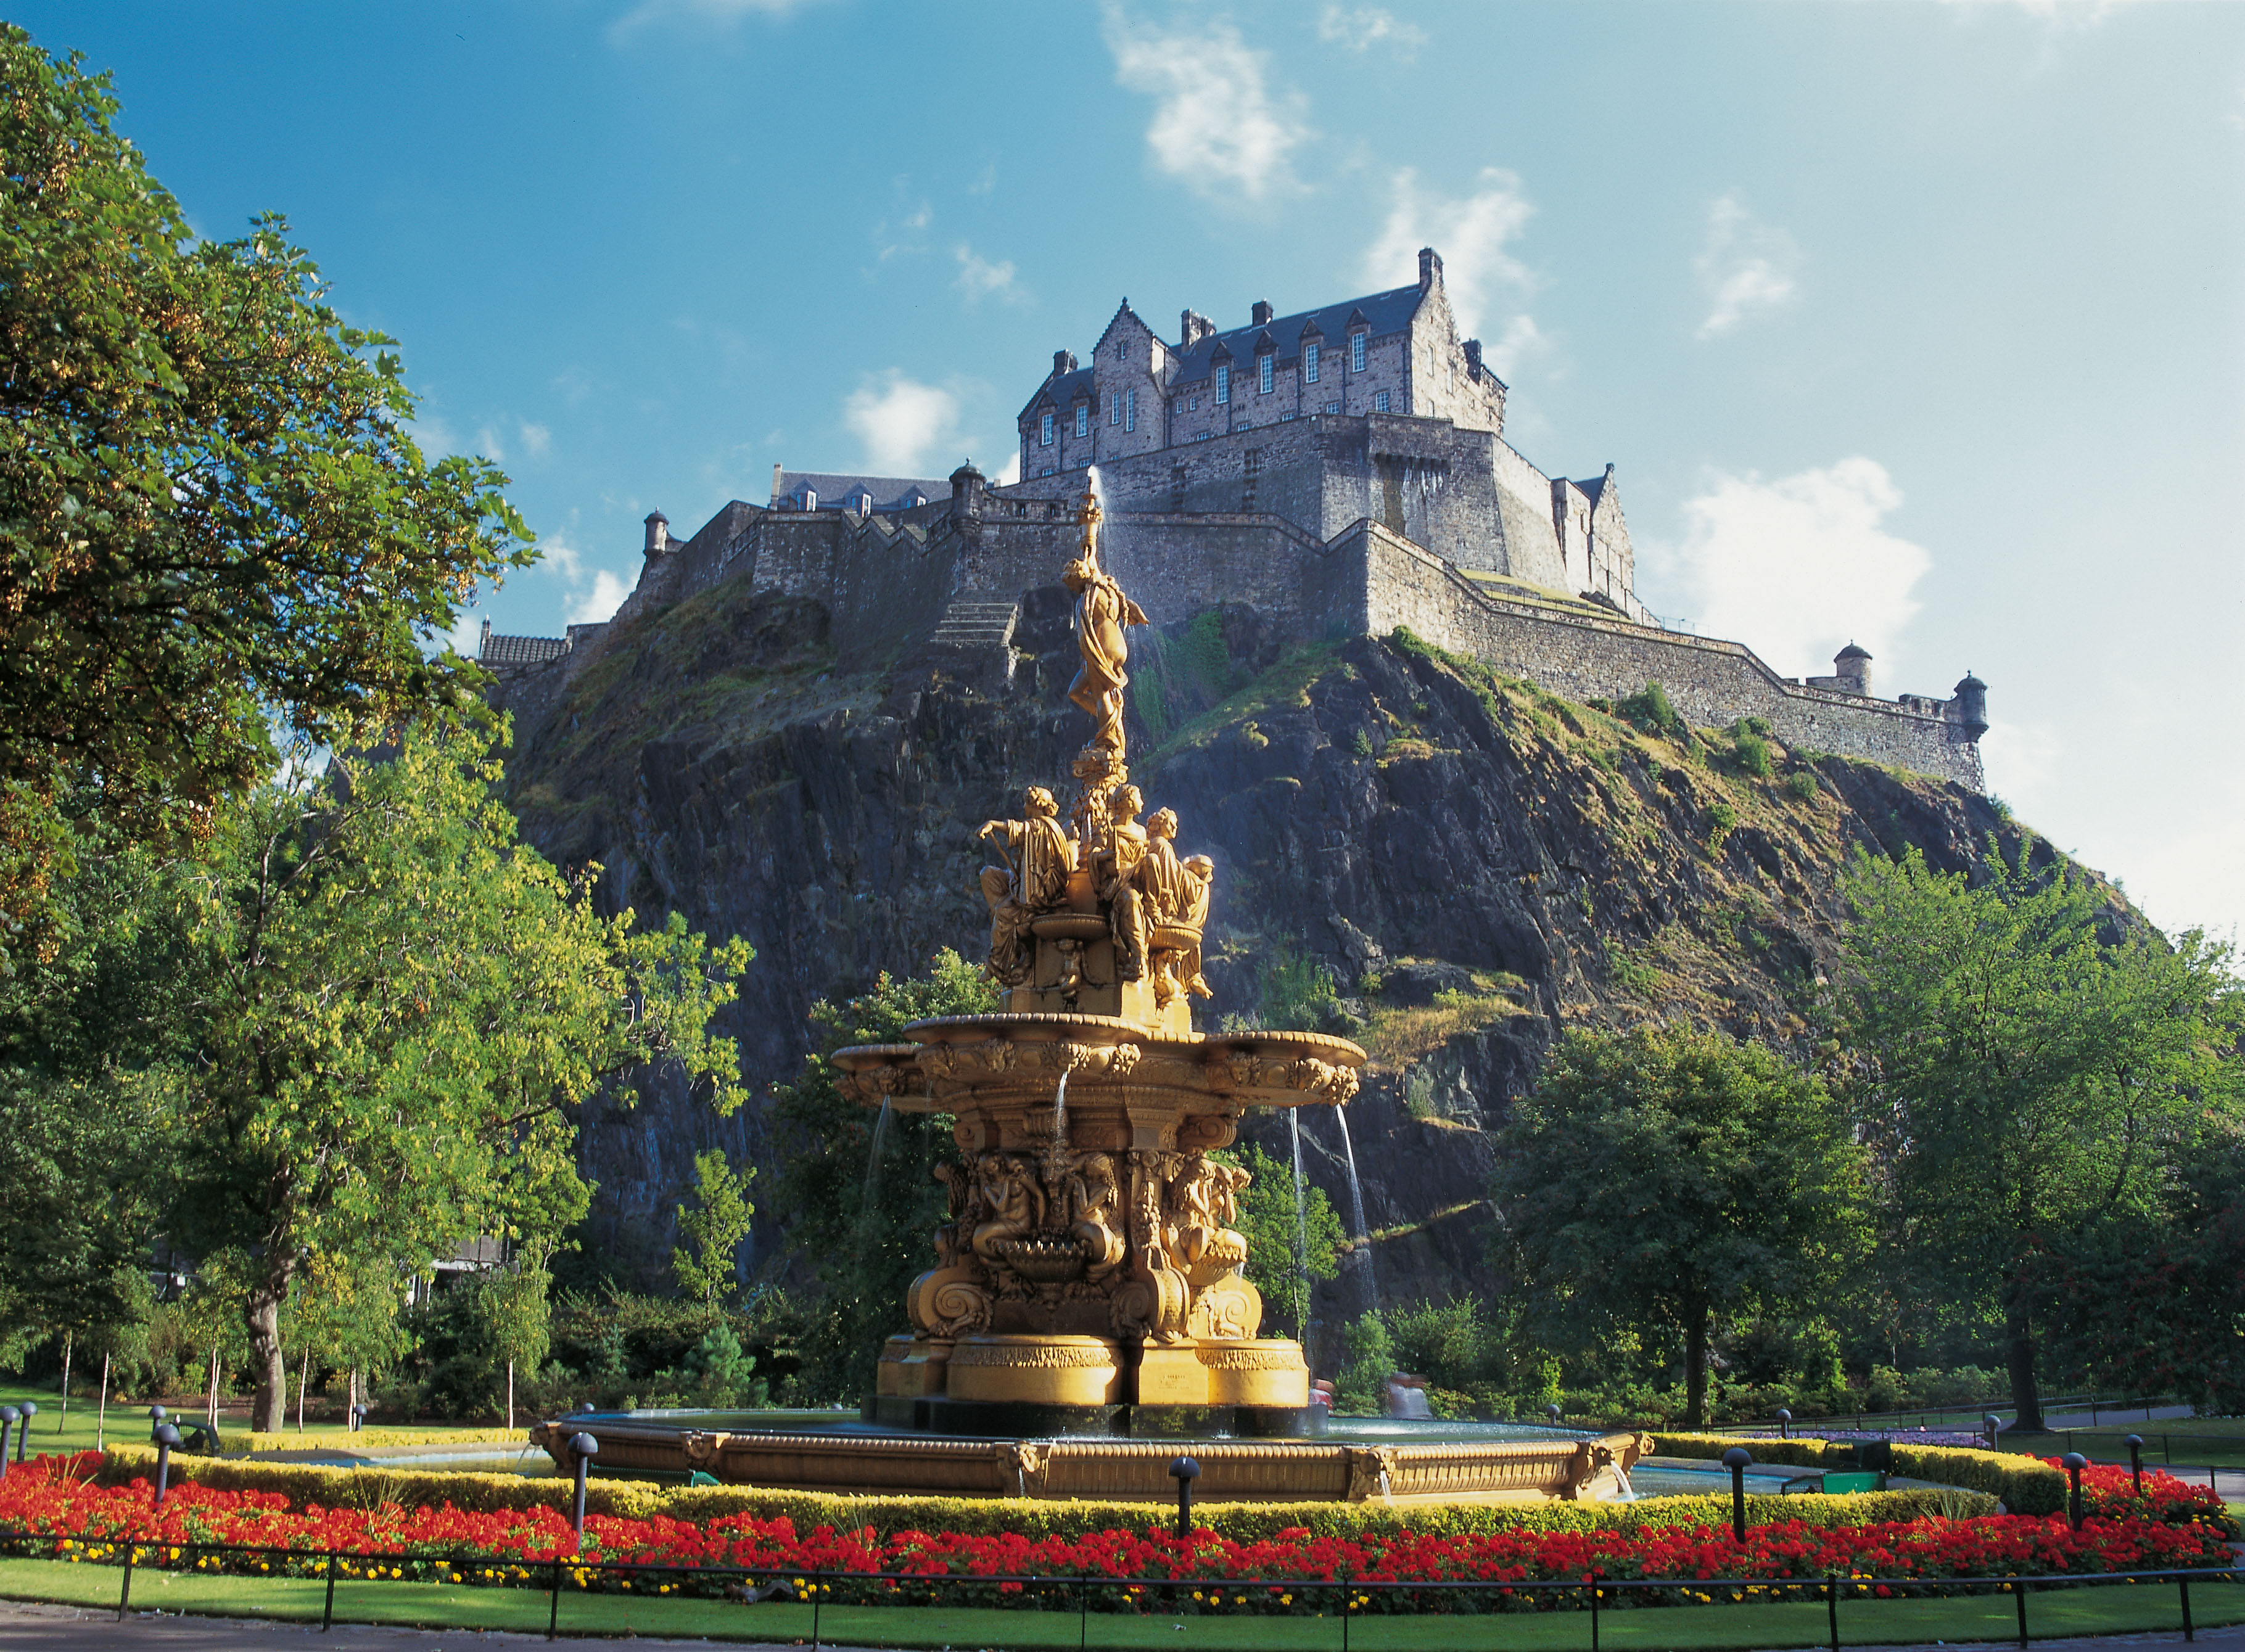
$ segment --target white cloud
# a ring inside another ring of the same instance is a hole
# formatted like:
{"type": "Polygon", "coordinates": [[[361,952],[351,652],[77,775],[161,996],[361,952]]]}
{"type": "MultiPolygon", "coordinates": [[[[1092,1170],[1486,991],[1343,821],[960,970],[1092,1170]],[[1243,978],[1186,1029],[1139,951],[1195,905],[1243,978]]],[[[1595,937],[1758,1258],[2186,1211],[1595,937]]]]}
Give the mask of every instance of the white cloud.
{"type": "Polygon", "coordinates": [[[568,624],[589,624],[603,622],[611,619],[631,589],[619,575],[606,568],[595,570],[590,587],[574,593],[565,615],[568,624]]]}
{"type": "Polygon", "coordinates": [[[505,443],[494,428],[489,425],[479,427],[477,438],[477,451],[482,457],[496,462],[503,462],[505,457],[505,443]]]}
{"type": "MultiPolygon", "coordinates": [[[[1685,543],[1671,552],[1652,546],[1652,561],[1669,565],[1691,591],[1698,633],[1743,641],[1783,674],[1828,674],[1830,657],[1848,640],[1859,643],[1875,658],[1887,654],[1919,606],[1911,591],[1932,564],[1924,548],[1882,531],[1882,520],[1902,503],[1902,494],[1882,465],[1860,455],[1767,483],[1754,476],[1715,475],[1710,490],[1686,502],[1685,543]]],[[[1883,687],[1874,666],[1874,687],[1883,687]]]]}
{"type": "MultiPolygon", "coordinates": [[[[884,262],[897,255],[924,254],[927,249],[924,240],[917,239],[933,220],[933,208],[924,199],[916,208],[876,223],[872,233],[878,249],[878,257],[884,262]]],[[[905,180],[899,179],[900,188],[905,180]]]]}
{"type": "Polygon", "coordinates": [[[817,0],[642,0],[641,3],[612,24],[607,32],[612,44],[621,44],[646,25],[673,18],[729,28],[751,16],[778,19],[817,0]]]}
{"type": "Polygon", "coordinates": [[[1021,480],[1021,464],[1020,451],[1016,448],[990,479],[993,485],[1009,485],[1021,480]]]}
{"type": "Polygon", "coordinates": [[[1016,283],[1016,267],[1010,260],[993,263],[974,254],[967,244],[960,243],[953,251],[960,269],[953,283],[972,304],[985,296],[995,296],[1008,303],[1026,302],[1027,292],[1016,283]]]}
{"type": "Polygon", "coordinates": [[[458,612],[448,631],[431,633],[428,641],[429,652],[433,654],[447,645],[457,653],[466,659],[475,660],[479,649],[483,619],[471,609],[464,609],[458,612]]]}
{"type": "Polygon", "coordinates": [[[1789,233],[1759,222],[1733,193],[1713,201],[1708,211],[1706,239],[1694,266],[1712,308],[1697,332],[1702,340],[1733,331],[1751,314],[1783,306],[1795,297],[1801,252],[1789,233]]]}
{"type": "Polygon", "coordinates": [[[545,536],[539,545],[542,559],[549,571],[572,587],[582,582],[585,572],[583,559],[576,548],[559,534],[545,536]]]}
{"type": "Polygon", "coordinates": [[[2133,3],[2143,3],[2146,0],[1945,0],[1945,4],[1975,10],[2013,9],[2055,25],[2086,29],[2101,23],[2107,16],[2133,3]]]}
{"type": "Polygon", "coordinates": [[[551,431],[549,427],[525,421],[520,423],[521,442],[525,451],[532,457],[543,457],[549,451],[551,444],[551,431]]]}
{"type": "MultiPolygon", "coordinates": [[[[1505,249],[1508,242],[1518,235],[1536,210],[1523,194],[1516,173],[1490,166],[1480,173],[1477,190],[1463,197],[1448,198],[1421,189],[1412,168],[1395,173],[1387,193],[1393,203],[1384,227],[1364,255],[1361,278],[1367,285],[1385,288],[1416,280],[1418,249],[1434,247],[1444,261],[1444,283],[1461,331],[1470,335],[1481,326],[1493,288],[1501,284],[1523,289],[1534,285],[1529,271],[1505,249]]],[[[1523,338],[1535,333],[1530,321],[1523,338]]]]}
{"type": "Polygon", "coordinates": [[[1320,39],[1360,54],[1383,42],[1407,62],[1427,41],[1426,32],[1411,24],[1398,19],[1390,12],[1380,7],[1346,8],[1329,3],[1320,13],[1318,28],[1320,39]]]}
{"type": "Polygon", "coordinates": [[[1499,378],[1510,383],[1522,362],[1544,352],[1549,345],[1531,316],[1523,314],[1512,316],[1496,342],[1484,348],[1484,362],[1499,378]]]}
{"type": "Polygon", "coordinates": [[[893,369],[877,377],[869,377],[844,401],[844,423],[863,441],[868,470],[878,474],[915,475],[930,455],[951,442],[958,423],[959,398],[950,390],[919,383],[893,369]]]}
{"type": "Polygon", "coordinates": [[[1157,99],[1145,137],[1156,166],[1204,195],[1217,196],[1237,192],[1254,199],[1295,186],[1288,154],[1312,134],[1301,118],[1303,101],[1297,93],[1273,94],[1265,84],[1268,54],[1249,48],[1231,24],[1214,21],[1197,30],[1187,24],[1165,32],[1154,25],[1132,24],[1117,7],[1107,12],[1106,41],[1116,60],[1117,84],[1157,99]]]}

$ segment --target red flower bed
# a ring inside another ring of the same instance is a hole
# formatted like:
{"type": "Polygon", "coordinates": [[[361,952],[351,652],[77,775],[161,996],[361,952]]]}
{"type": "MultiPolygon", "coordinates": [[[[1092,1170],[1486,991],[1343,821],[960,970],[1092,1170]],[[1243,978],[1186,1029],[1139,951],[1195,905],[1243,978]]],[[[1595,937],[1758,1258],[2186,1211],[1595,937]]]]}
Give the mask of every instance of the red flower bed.
{"type": "MultiPolygon", "coordinates": [[[[1699,1527],[1590,1534],[1513,1531],[1448,1536],[1367,1533],[1344,1540],[1292,1527],[1267,1540],[1241,1542],[1204,1529],[1182,1540],[1162,1529],[1104,1531],[1074,1539],[819,1529],[800,1536],[790,1521],[733,1514],[695,1526],[668,1518],[589,1517],[581,1559],[568,1520],[552,1508],[476,1513],[451,1507],[292,1508],[282,1495],[178,1486],[158,1511],[147,1480],[101,1487],[88,1479],[97,1458],[38,1459],[0,1481],[0,1530],[37,1534],[11,1551],[119,1564],[130,1546],[142,1564],[238,1572],[314,1573],[336,1551],[341,1574],[482,1584],[545,1583],[556,1559],[579,1586],[712,1594],[737,1580],[600,1571],[586,1561],[745,1569],[771,1592],[806,1599],[816,1586],[831,1600],[1037,1605],[1038,1587],[995,1582],[933,1591],[916,1578],[1100,1577],[1093,1604],[1125,1611],[1158,1594],[1161,1610],[1318,1611],[1338,1606],[1340,1590],[1286,1588],[1281,1580],[1341,1583],[1525,1582],[1636,1579],[1674,1581],[1675,1591],[1631,1592],[1629,1600],[1712,1598],[1692,1586],[1718,1578],[1747,1580],[1756,1598],[1775,1599],[1835,1575],[1877,1595],[1949,1578],[2103,1573],[2228,1565],[2232,1558],[2216,1527],[2203,1522],[2093,1516],[2078,1534],[2061,1518],[2003,1516],[1817,1528],[1790,1521],[1751,1528],[1741,1544],[1726,1529],[1699,1527]],[[196,1554],[196,1544],[270,1545],[263,1555],[196,1554]],[[1185,1600],[1161,1586],[1173,1579],[1223,1580],[1185,1600]],[[813,1586],[807,1573],[880,1573],[880,1578],[813,1586]]],[[[1557,1590],[1540,1599],[1405,1590],[1358,1594],[1359,1610],[1485,1610],[1579,1604],[1557,1590]]]]}
{"type": "MultiPolygon", "coordinates": [[[[2192,1485],[2166,1473],[2148,1468],[2143,1475],[2143,1494],[2137,1495],[2131,1470],[2123,1466],[2092,1464],[2083,1472],[2082,1481],[2085,1517],[2114,1520],[2152,1520],[2170,1523],[2206,1522],[2220,1527],[2228,1520],[2225,1504],[2211,1486],[2192,1485]]],[[[2062,1459],[2045,1458],[2039,1460],[2063,1473],[2062,1459]]]]}

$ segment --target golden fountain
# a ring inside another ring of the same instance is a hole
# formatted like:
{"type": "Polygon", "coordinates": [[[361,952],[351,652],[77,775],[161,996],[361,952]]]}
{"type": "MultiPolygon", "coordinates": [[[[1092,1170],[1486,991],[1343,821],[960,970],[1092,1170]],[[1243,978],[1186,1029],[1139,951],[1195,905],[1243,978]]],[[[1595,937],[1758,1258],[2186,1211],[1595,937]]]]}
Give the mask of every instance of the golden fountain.
{"type": "MultiPolygon", "coordinates": [[[[1090,491],[1076,513],[1082,547],[1066,571],[1082,665],[1069,697],[1093,719],[1065,823],[1052,791],[1030,786],[1017,819],[989,820],[979,830],[999,858],[980,876],[992,924],[988,970],[1009,994],[1005,1012],[915,1022],[903,1044],[849,1047],[835,1055],[848,1093],[865,1106],[951,1115],[961,1160],[936,1168],[948,1192],[947,1222],[934,1234],[935,1263],[908,1289],[909,1331],[888,1339],[859,1432],[780,1434],[622,1421],[598,1425],[603,1467],[704,1470],[722,1479],[824,1488],[1075,1497],[1165,1497],[1175,1439],[1193,1438],[1204,1497],[1520,1501],[1611,1495],[1644,1447],[1638,1436],[1325,1443],[1300,1344],[1259,1336],[1263,1303],[1243,1273],[1248,1246],[1231,1224],[1249,1173],[1220,1159],[1247,1107],[1346,1106],[1367,1055],[1351,1041],[1305,1032],[1195,1032],[1190,1000],[1210,994],[1199,963],[1215,870],[1207,856],[1177,856],[1175,813],[1144,809],[1124,762],[1125,629],[1146,620],[1100,563],[1101,504],[1090,491]]],[[[560,1459],[575,1418],[543,1426],[536,1437],[560,1459]]]]}

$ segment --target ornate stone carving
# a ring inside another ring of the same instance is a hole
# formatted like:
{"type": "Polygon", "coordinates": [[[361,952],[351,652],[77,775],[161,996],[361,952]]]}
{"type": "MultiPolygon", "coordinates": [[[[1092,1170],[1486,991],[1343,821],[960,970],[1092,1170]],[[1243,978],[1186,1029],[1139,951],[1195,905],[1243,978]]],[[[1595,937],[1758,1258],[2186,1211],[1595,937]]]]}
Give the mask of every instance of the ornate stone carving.
{"type": "Polygon", "coordinates": [[[977,836],[997,847],[1007,864],[983,868],[980,883],[993,920],[988,967],[994,976],[1009,985],[1028,981],[1034,965],[1034,946],[1030,927],[1035,917],[1066,904],[1068,875],[1075,868],[1074,847],[1057,819],[1058,807],[1050,790],[1035,785],[1028,789],[1023,801],[1025,820],[986,820],[977,836]]]}
{"type": "Polygon", "coordinates": [[[1397,1463],[1397,1452],[1391,1446],[1353,1446],[1346,1448],[1349,1479],[1347,1499],[1351,1501],[1362,1501],[1375,1498],[1385,1499],[1392,1494],[1393,1477],[1397,1463]]]}
{"type": "Polygon", "coordinates": [[[1054,1370],[1095,1369],[1112,1363],[1116,1353],[1111,1347],[1086,1341],[1057,1341],[1032,1344],[1021,1338],[994,1344],[969,1341],[960,1344],[952,1353],[950,1363],[954,1367],[1021,1367],[1054,1370]]]}
{"type": "Polygon", "coordinates": [[[1063,583],[1076,597],[1075,627],[1082,667],[1068,692],[1071,701],[1092,715],[1092,746],[1111,753],[1118,764],[1124,753],[1123,691],[1127,685],[1125,627],[1146,625],[1146,616],[1100,565],[1098,531],[1103,513],[1095,495],[1088,491],[1075,518],[1082,531],[1080,554],[1063,572],[1063,583]]]}

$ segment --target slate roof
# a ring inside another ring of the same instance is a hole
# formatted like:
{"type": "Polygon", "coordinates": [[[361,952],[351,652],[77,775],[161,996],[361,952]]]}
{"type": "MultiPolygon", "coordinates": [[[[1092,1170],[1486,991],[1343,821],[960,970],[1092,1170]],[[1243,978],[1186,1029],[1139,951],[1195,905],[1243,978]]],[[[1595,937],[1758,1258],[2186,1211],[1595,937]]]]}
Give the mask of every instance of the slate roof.
{"type": "Polygon", "coordinates": [[[1094,367],[1083,365],[1055,380],[1049,379],[1041,386],[1023,410],[1023,417],[1034,411],[1050,396],[1058,411],[1065,415],[1080,396],[1097,408],[1094,367]]]}
{"type": "Polygon", "coordinates": [[[1213,334],[1184,352],[1172,349],[1177,383],[1194,382],[1211,377],[1211,361],[1220,342],[1233,358],[1252,360],[1258,349],[1272,349],[1283,357],[1298,355],[1305,327],[1314,320],[1319,333],[1329,340],[1343,336],[1352,324],[1367,324],[1375,336],[1405,330],[1423,296],[1421,288],[1416,283],[1372,295],[1343,300],[1315,309],[1213,334]]]}
{"type": "Polygon", "coordinates": [[[505,635],[493,633],[482,638],[478,656],[479,663],[490,667],[539,665],[554,659],[569,651],[569,641],[563,638],[505,635]]]}
{"type": "Polygon", "coordinates": [[[911,508],[910,497],[916,490],[928,502],[951,498],[948,481],[828,473],[782,471],[778,499],[800,509],[803,494],[807,488],[817,495],[817,510],[843,510],[850,498],[861,490],[871,494],[874,511],[891,512],[911,508]]]}

